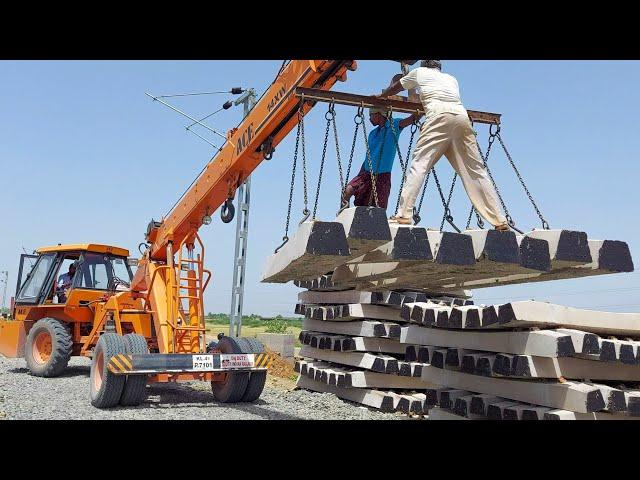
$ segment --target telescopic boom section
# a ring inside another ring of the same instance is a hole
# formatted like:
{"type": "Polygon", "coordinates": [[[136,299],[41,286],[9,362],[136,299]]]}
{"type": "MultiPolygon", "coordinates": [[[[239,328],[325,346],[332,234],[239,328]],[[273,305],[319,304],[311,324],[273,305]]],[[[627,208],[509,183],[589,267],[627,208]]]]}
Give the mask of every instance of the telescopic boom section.
{"type": "MultiPolygon", "coordinates": [[[[295,89],[301,87],[328,90],[338,81],[346,81],[347,70],[356,70],[356,62],[351,60],[292,60],[281,72],[249,114],[237,127],[229,132],[228,141],[210,162],[191,187],[162,222],[150,224],[147,233],[147,242],[151,243],[149,253],[152,260],[167,261],[167,247],[170,242],[177,246],[184,243],[192,243],[198,230],[203,223],[203,217],[212,215],[227,199],[233,198],[236,190],[253,171],[273,150],[298,122],[297,114],[302,99],[296,96],[295,89]]],[[[311,108],[315,102],[304,102],[304,114],[311,108]]]]}

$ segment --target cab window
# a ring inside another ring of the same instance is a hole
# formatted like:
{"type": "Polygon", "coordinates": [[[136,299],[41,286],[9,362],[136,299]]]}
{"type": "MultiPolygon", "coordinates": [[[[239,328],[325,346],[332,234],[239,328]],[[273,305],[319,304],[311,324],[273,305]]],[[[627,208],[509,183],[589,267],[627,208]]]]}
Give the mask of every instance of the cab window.
{"type": "Polygon", "coordinates": [[[128,288],[132,277],[130,269],[126,263],[126,259],[103,254],[91,253],[86,253],[80,263],[76,277],[74,285],[79,288],[105,290],[122,290],[128,288]]]}
{"type": "Polygon", "coordinates": [[[16,302],[36,303],[40,297],[43,288],[45,283],[49,277],[49,274],[56,257],[55,253],[50,253],[41,255],[22,286],[17,296],[16,302]]]}

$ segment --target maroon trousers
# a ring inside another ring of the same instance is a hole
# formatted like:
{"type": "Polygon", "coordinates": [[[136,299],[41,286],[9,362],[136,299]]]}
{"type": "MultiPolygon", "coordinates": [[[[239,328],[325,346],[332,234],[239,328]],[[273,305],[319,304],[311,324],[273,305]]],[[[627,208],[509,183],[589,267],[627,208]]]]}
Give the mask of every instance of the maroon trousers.
{"type": "MultiPolygon", "coordinates": [[[[352,179],[348,185],[352,187],[354,192],[354,206],[375,206],[375,201],[372,188],[371,173],[361,168],[357,176],[352,179]]],[[[390,194],[391,184],[391,172],[376,174],[376,189],[378,200],[378,207],[387,209],[388,199],[390,194]]]]}

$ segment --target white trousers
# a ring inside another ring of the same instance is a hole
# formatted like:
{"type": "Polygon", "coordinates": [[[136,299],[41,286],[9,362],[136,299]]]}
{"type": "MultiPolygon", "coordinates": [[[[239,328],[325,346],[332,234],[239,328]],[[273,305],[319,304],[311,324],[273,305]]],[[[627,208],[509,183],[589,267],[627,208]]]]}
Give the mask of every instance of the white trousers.
{"type": "Polygon", "coordinates": [[[412,161],[402,190],[398,213],[399,217],[412,218],[413,208],[427,173],[444,154],[459,176],[469,197],[477,212],[494,226],[505,224],[507,221],[499,206],[497,195],[479,153],[470,121],[466,115],[447,113],[441,113],[427,120],[422,127],[413,155],[412,161]]]}

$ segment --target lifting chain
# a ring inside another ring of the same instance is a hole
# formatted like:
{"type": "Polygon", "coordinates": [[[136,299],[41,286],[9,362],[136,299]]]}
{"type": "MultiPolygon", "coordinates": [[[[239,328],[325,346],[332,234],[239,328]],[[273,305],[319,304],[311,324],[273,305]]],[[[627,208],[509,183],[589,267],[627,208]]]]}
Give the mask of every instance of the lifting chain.
{"type": "Polygon", "coordinates": [[[457,172],[455,172],[453,177],[452,182],[447,201],[445,207],[445,211],[441,223],[440,230],[443,230],[445,219],[450,223],[452,222],[453,218],[450,211],[450,204],[455,185],[458,177],[457,172]],[[447,218],[447,211],[449,214],[449,218],[447,218]]]}
{"type": "Polygon", "coordinates": [[[303,110],[304,102],[303,98],[299,112],[299,122],[301,129],[302,156],[303,176],[303,190],[304,202],[303,217],[299,224],[301,224],[310,217],[310,213],[308,206],[308,199],[307,176],[306,153],[305,141],[304,122],[304,114],[303,110]]]}
{"type": "Polygon", "coordinates": [[[428,170],[423,188],[417,209],[413,206],[413,215],[414,225],[418,225],[421,220],[420,213],[421,209],[428,183],[431,173],[435,171],[433,167],[429,172],[428,170]]]}
{"type": "MultiPolygon", "coordinates": [[[[376,175],[374,172],[373,165],[371,157],[371,152],[369,147],[368,136],[366,128],[366,121],[362,121],[363,131],[363,135],[365,143],[366,149],[367,161],[369,166],[370,176],[372,184],[372,191],[374,199],[374,203],[377,208],[379,205],[377,190],[377,180],[376,175]]],[[[378,166],[381,157],[384,146],[384,140],[383,142],[378,161],[378,166]]]]}
{"type": "Polygon", "coordinates": [[[302,118],[303,116],[301,106],[298,115],[298,122],[296,134],[296,138],[292,168],[292,175],[291,179],[287,213],[285,230],[285,234],[282,239],[283,243],[276,248],[274,253],[276,253],[289,241],[288,232],[290,223],[290,219],[295,181],[297,162],[301,132],[302,118]]]}
{"type": "Polygon", "coordinates": [[[411,126],[411,134],[407,151],[406,161],[403,160],[398,141],[398,135],[396,132],[393,122],[391,122],[391,126],[401,167],[402,169],[402,173],[401,182],[399,188],[397,200],[395,210],[396,217],[398,213],[400,199],[406,176],[409,163],[410,154],[415,134],[418,128],[417,123],[415,119],[411,126]]]}
{"type": "Polygon", "coordinates": [[[345,184],[345,180],[343,175],[343,171],[340,151],[338,135],[338,131],[335,118],[336,117],[335,108],[331,110],[333,114],[332,113],[331,119],[333,126],[333,130],[336,149],[336,154],[339,176],[340,188],[343,189],[343,185],[345,184]]]}
{"type": "MultiPolygon", "coordinates": [[[[475,209],[475,208],[472,204],[470,211],[465,229],[468,230],[470,226],[472,217],[475,212],[477,226],[481,229],[484,229],[485,224],[482,218],[475,209]]],[[[488,155],[490,151],[489,147],[487,151],[487,155],[484,155],[477,139],[477,132],[474,131],[476,138],[476,145],[484,164],[486,165],[488,160],[488,155]]]]}
{"type": "Polygon", "coordinates": [[[485,224],[482,218],[475,209],[472,204],[465,229],[468,230],[470,226],[472,217],[475,212],[477,226],[481,229],[483,229],[485,224]]]}
{"type": "Polygon", "coordinates": [[[331,123],[333,118],[335,117],[334,104],[330,102],[329,109],[325,114],[326,126],[323,147],[321,158],[318,180],[317,187],[314,204],[312,219],[316,219],[317,209],[322,179],[328,141],[330,128],[331,123]]]}
{"type": "Polygon", "coordinates": [[[350,173],[354,155],[357,138],[357,134],[360,126],[364,121],[363,107],[358,107],[358,111],[354,117],[355,128],[349,159],[346,174],[343,185],[343,197],[345,191],[348,184],[350,173]]]}
{"type": "Polygon", "coordinates": [[[542,223],[543,229],[547,230],[550,228],[548,223],[544,218],[532,196],[527,187],[523,179],[503,141],[500,134],[500,126],[498,126],[495,136],[497,137],[507,157],[519,180],[535,210],[538,216],[542,223]]]}
{"type": "MultiPolygon", "coordinates": [[[[446,201],[438,178],[434,167],[432,171],[436,184],[444,209],[444,219],[460,234],[460,230],[453,222],[453,218],[450,212],[449,206],[446,201]]],[[[444,225],[444,220],[440,228],[441,232],[444,225]]]]}
{"type": "Polygon", "coordinates": [[[486,169],[493,186],[495,190],[502,207],[505,213],[505,216],[510,227],[520,233],[523,233],[518,229],[516,228],[515,223],[510,215],[496,183],[488,166],[488,160],[492,146],[495,140],[496,136],[499,131],[499,126],[498,124],[496,133],[493,132],[493,123],[490,127],[489,136],[489,141],[486,155],[483,159],[483,163],[486,169]]]}

